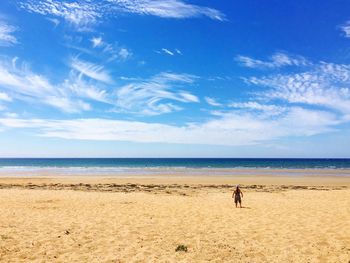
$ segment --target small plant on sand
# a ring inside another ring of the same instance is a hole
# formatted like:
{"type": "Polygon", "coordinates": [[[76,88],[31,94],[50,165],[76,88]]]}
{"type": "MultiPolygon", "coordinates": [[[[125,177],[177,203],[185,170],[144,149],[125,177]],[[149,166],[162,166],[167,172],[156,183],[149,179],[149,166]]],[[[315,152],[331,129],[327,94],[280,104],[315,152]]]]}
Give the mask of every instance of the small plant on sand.
{"type": "Polygon", "coordinates": [[[187,252],[188,250],[187,246],[183,245],[178,245],[176,249],[174,250],[177,252],[178,252],[182,251],[187,252]]]}

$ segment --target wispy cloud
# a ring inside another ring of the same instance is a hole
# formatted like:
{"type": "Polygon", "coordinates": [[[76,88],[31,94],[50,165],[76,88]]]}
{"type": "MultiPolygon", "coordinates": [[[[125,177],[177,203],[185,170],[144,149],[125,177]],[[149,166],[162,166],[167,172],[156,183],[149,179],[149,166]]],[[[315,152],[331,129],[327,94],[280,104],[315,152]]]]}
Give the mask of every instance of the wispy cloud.
{"type": "Polygon", "coordinates": [[[112,79],[100,66],[76,58],[72,59],[71,64],[72,69],[69,74],[61,83],[53,84],[46,77],[32,72],[27,65],[22,63],[20,67],[17,66],[17,57],[11,61],[0,61],[0,100],[6,101],[19,100],[32,103],[49,105],[66,112],[78,112],[92,110],[91,102],[98,102],[106,104],[110,107],[113,107],[115,111],[121,111],[132,114],[155,115],[177,111],[182,109],[179,103],[188,103],[199,102],[198,97],[189,92],[184,89],[184,85],[189,86],[198,77],[188,74],[179,74],[164,72],[147,79],[136,78],[132,79],[122,79],[130,83],[123,86],[117,86],[111,87],[112,79]]]}
{"type": "Polygon", "coordinates": [[[11,102],[12,100],[12,98],[6,93],[0,91],[0,107],[0,111],[2,111],[6,109],[5,104],[4,106],[1,102],[11,102]]]}
{"type": "Polygon", "coordinates": [[[166,54],[173,56],[174,56],[174,53],[171,51],[165,48],[162,48],[162,51],[166,54]]]}
{"type": "Polygon", "coordinates": [[[122,47],[108,43],[102,39],[102,37],[98,36],[100,37],[94,37],[90,39],[91,43],[92,43],[92,47],[97,49],[102,53],[108,56],[107,62],[108,61],[113,61],[115,60],[124,61],[132,57],[132,51],[125,47],[122,47]]]}
{"type": "Polygon", "coordinates": [[[163,54],[171,56],[178,55],[182,55],[182,52],[178,49],[173,49],[163,48],[160,50],[155,51],[156,53],[163,54]]]}
{"type": "Polygon", "coordinates": [[[229,104],[228,106],[232,108],[244,109],[246,110],[259,111],[263,112],[267,116],[273,116],[278,115],[287,111],[288,107],[279,106],[272,104],[263,104],[259,102],[255,101],[249,101],[247,102],[234,102],[229,104]]]}
{"type": "Polygon", "coordinates": [[[266,68],[273,69],[288,66],[305,66],[311,64],[308,60],[301,56],[295,56],[289,55],[285,53],[278,52],[278,53],[273,54],[268,61],[265,61],[256,59],[246,56],[238,55],[235,59],[243,66],[251,68],[259,68],[263,69],[266,68]]]}
{"type": "Polygon", "coordinates": [[[85,30],[90,30],[92,26],[102,20],[107,16],[115,16],[121,13],[131,13],[141,15],[149,15],[167,18],[172,18],[181,19],[202,16],[221,21],[225,20],[225,15],[221,12],[215,9],[186,3],[181,0],[106,0],[93,2],[89,0],[61,1],[57,2],[53,0],[24,0],[18,5],[22,8],[33,13],[60,18],[66,20],[69,24],[73,25],[76,30],[84,31],[85,30]]]}
{"type": "Polygon", "coordinates": [[[125,141],[151,143],[151,142],[164,143],[198,144],[217,145],[233,145],[231,146],[257,144],[280,138],[292,136],[311,136],[317,134],[333,131],[338,122],[335,115],[327,112],[303,109],[298,107],[292,108],[284,115],[274,119],[248,113],[236,112],[231,112],[227,113],[203,123],[193,123],[180,126],[170,125],[158,123],[152,123],[118,120],[94,119],[57,120],[4,118],[0,119],[0,128],[21,128],[34,129],[38,136],[80,140],[90,140],[125,141]]]}
{"type": "Polygon", "coordinates": [[[56,28],[60,23],[60,21],[56,18],[47,18],[47,20],[53,23],[56,28]]]}
{"type": "Polygon", "coordinates": [[[182,51],[176,48],[175,51],[177,54],[182,55],[182,51]]]}
{"type": "Polygon", "coordinates": [[[105,71],[103,66],[98,65],[85,61],[82,60],[76,57],[71,60],[71,61],[70,65],[73,69],[86,76],[93,79],[107,83],[111,83],[112,82],[111,78],[108,73],[108,72],[105,71]]]}
{"type": "Polygon", "coordinates": [[[94,48],[99,47],[103,45],[103,42],[102,37],[93,37],[91,40],[92,44],[94,48]]]}
{"type": "Polygon", "coordinates": [[[46,103],[52,106],[54,106],[64,111],[71,113],[91,110],[91,105],[81,100],[73,100],[68,97],[48,96],[46,96],[45,99],[46,103]]]}
{"type": "Polygon", "coordinates": [[[18,118],[19,116],[19,114],[12,112],[6,112],[2,115],[8,118],[18,118]]]}
{"type": "Polygon", "coordinates": [[[98,5],[94,4],[90,1],[64,1],[44,0],[40,1],[34,0],[28,0],[26,1],[22,1],[19,6],[24,9],[30,12],[39,14],[47,16],[55,17],[63,19],[73,26],[77,31],[83,31],[90,30],[91,26],[97,23],[98,19],[102,18],[104,11],[98,5]]]}
{"type": "Polygon", "coordinates": [[[12,99],[7,93],[1,92],[0,93],[0,100],[4,101],[8,101],[8,102],[12,101],[12,99]]]}
{"type": "Polygon", "coordinates": [[[13,26],[2,20],[0,20],[0,46],[10,46],[15,44],[18,43],[17,39],[13,34],[17,29],[17,28],[13,26]]]}
{"type": "Polygon", "coordinates": [[[117,90],[117,104],[120,109],[127,111],[134,112],[146,115],[156,115],[179,110],[182,108],[169,101],[186,103],[193,102],[198,102],[199,100],[195,95],[183,90],[175,90],[174,88],[184,83],[189,84],[193,82],[196,76],[185,74],[179,74],[163,72],[149,79],[129,84],[124,86],[117,90]]]}
{"type": "Polygon", "coordinates": [[[217,10],[212,8],[189,4],[183,1],[179,0],[156,0],[158,1],[150,0],[110,0],[107,2],[114,3],[116,10],[120,10],[124,12],[128,12],[143,15],[150,15],[167,18],[178,18],[176,19],[195,17],[205,16],[215,20],[221,21],[225,20],[225,15],[221,12],[217,10]]]}
{"type": "Polygon", "coordinates": [[[110,99],[110,94],[104,89],[100,87],[99,86],[98,88],[96,84],[85,80],[81,74],[74,74],[74,72],[71,72],[69,78],[64,81],[64,82],[61,86],[66,90],[78,97],[84,99],[111,104],[112,104],[111,97],[110,99]]]}
{"type": "Polygon", "coordinates": [[[334,110],[341,114],[346,118],[350,118],[350,89],[348,88],[350,84],[350,65],[336,64],[322,62],[303,72],[288,74],[279,74],[261,77],[252,77],[245,80],[249,83],[270,88],[270,89],[259,94],[266,99],[273,100],[279,100],[294,104],[300,104],[318,106],[324,107],[330,110],[334,110]]]}
{"type": "Polygon", "coordinates": [[[217,106],[222,106],[222,104],[216,101],[216,99],[210,97],[206,97],[204,98],[207,103],[212,106],[219,107],[217,106]]]}
{"type": "MultiPolygon", "coordinates": [[[[77,98],[73,98],[63,87],[52,85],[49,80],[42,76],[31,72],[27,66],[24,63],[20,68],[16,67],[16,63],[13,61],[0,61],[0,90],[7,90],[11,95],[11,99],[34,103],[45,104],[59,109],[65,112],[78,112],[90,109],[90,106],[86,103],[77,98]]],[[[8,95],[3,95],[6,94],[2,91],[2,97],[9,101],[8,95]]]]}
{"type": "Polygon", "coordinates": [[[118,53],[120,59],[125,60],[131,57],[132,55],[131,51],[126,48],[120,48],[119,52],[118,53]]]}
{"type": "Polygon", "coordinates": [[[345,37],[350,38],[350,21],[347,21],[346,23],[340,26],[340,28],[343,32],[345,37]]]}

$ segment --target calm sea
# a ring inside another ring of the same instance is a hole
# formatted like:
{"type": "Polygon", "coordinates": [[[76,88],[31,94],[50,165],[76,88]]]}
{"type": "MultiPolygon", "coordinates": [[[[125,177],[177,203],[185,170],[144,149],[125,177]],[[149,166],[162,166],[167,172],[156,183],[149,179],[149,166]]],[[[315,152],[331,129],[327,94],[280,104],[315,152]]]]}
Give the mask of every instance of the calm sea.
{"type": "Polygon", "coordinates": [[[251,158],[0,158],[0,175],[4,176],[43,175],[111,175],[121,176],[128,175],[177,174],[184,175],[191,174],[212,175],[216,176],[223,175],[249,175],[253,174],[278,175],[329,175],[350,176],[350,159],[273,159],[251,158]]]}
{"type": "Polygon", "coordinates": [[[350,169],[350,159],[301,159],[279,158],[0,158],[0,168],[21,167],[34,168],[67,168],[71,167],[92,168],[165,168],[241,168],[284,169],[350,169]]]}

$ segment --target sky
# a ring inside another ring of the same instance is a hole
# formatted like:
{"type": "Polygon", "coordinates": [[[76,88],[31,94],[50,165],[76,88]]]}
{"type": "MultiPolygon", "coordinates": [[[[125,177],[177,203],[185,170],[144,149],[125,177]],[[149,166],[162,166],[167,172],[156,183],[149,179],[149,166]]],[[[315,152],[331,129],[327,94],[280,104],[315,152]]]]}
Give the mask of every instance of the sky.
{"type": "Polygon", "coordinates": [[[350,2],[345,0],[330,1],[260,0],[234,1],[132,0],[1,0],[0,5],[0,157],[299,157],[350,158],[350,2]]]}

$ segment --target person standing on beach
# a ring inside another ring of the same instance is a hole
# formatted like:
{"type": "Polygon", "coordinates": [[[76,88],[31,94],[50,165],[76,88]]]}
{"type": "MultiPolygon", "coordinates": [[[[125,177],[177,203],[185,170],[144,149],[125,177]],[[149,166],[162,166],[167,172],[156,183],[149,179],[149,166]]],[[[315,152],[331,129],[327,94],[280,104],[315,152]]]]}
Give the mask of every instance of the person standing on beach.
{"type": "Polygon", "coordinates": [[[240,206],[241,209],[242,207],[242,203],[241,198],[243,198],[243,193],[240,188],[238,184],[232,195],[232,198],[234,198],[234,201],[237,209],[238,202],[240,206]]]}

